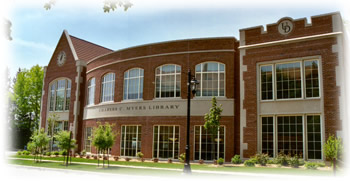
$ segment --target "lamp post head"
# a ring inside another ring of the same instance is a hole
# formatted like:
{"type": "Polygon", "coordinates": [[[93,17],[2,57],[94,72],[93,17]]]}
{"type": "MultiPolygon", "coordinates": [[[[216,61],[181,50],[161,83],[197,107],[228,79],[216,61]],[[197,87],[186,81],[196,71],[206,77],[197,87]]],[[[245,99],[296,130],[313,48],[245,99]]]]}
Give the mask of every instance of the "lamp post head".
{"type": "Polygon", "coordinates": [[[197,86],[199,83],[200,82],[196,80],[194,76],[191,81],[191,86],[192,94],[195,95],[196,93],[197,86]]]}

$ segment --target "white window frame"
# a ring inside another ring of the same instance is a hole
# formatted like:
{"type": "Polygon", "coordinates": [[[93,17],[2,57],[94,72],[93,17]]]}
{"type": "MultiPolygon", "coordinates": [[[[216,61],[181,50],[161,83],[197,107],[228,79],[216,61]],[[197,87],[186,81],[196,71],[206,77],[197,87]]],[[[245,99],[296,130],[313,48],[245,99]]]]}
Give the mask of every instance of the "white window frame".
{"type": "Polygon", "coordinates": [[[140,68],[133,68],[124,72],[124,79],[123,84],[124,84],[123,91],[123,100],[142,100],[143,98],[143,94],[144,76],[144,69],[140,68]],[[139,89],[138,92],[138,98],[133,99],[129,99],[129,80],[132,79],[138,79],[138,85],[139,89]],[[130,78],[130,71],[135,70],[137,69],[139,72],[139,76],[130,78]],[[125,80],[127,80],[127,82],[125,85],[125,80]],[[142,88],[141,85],[141,80],[142,82],[142,88]],[[127,73],[127,77],[125,77],[125,76],[127,73]],[[126,93],[125,92],[125,87],[126,89],[126,93]],[[126,96],[125,98],[124,96],[126,94],[126,96]],[[141,95],[142,92],[142,97],[141,95]],[[142,72],[142,76],[141,74],[142,72]]]}
{"type": "Polygon", "coordinates": [[[302,62],[304,76],[303,83],[305,85],[303,90],[305,93],[305,99],[317,99],[321,98],[321,79],[320,70],[321,72],[320,67],[321,66],[320,63],[321,63],[320,59],[307,59],[303,60],[303,64],[302,62]],[[306,76],[305,71],[305,62],[309,62],[307,61],[317,61],[318,65],[318,82],[319,92],[319,96],[317,97],[307,97],[306,94],[306,81],[305,74],[306,76]]]}
{"type": "MultiPolygon", "coordinates": [[[[179,125],[154,125],[153,128],[152,149],[152,157],[155,158],[159,158],[159,147],[160,135],[160,127],[163,126],[172,126],[173,128],[173,140],[175,140],[175,134],[176,136],[175,130],[176,132],[176,127],[180,128],[178,134],[179,133],[178,150],[178,154],[177,156],[179,159],[180,155],[180,147],[181,133],[181,129],[179,125]],[[155,131],[155,127],[158,127],[157,140],[157,154],[155,157],[154,152],[154,140],[155,136],[154,131],[155,131]]],[[[173,151],[173,157],[170,159],[174,159],[175,153],[175,141],[173,141],[173,148],[172,153],[173,151]]],[[[166,159],[164,158],[160,158],[161,159],[166,159]]]]}
{"type": "Polygon", "coordinates": [[[102,77],[101,86],[101,91],[100,102],[103,103],[110,102],[114,102],[115,90],[115,80],[116,78],[115,73],[111,72],[106,74],[102,77]],[[113,79],[104,81],[105,77],[109,75],[112,75],[112,78],[113,79]],[[106,98],[107,96],[111,96],[111,100],[107,100],[106,98]],[[103,86],[107,85],[106,86],[106,87],[103,86]],[[105,95],[106,94],[108,95],[105,95]]]}
{"type": "Polygon", "coordinates": [[[95,95],[96,81],[95,77],[93,77],[89,79],[88,84],[88,88],[87,95],[88,93],[87,100],[87,105],[94,105],[95,103],[94,104],[95,95]],[[92,81],[93,79],[93,83],[92,85],[92,81]]]}
{"type": "Polygon", "coordinates": [[[165,65],[158,66],[155,70],[155,98],[158,99],[177,98],[181,98],[181,75],[182,67],[180,65],[174,64],[163,64],[165,65]],[[167,75],[171,75],[174,76],[174,97],[163,97],[161,96],[162,90],[162,77],[167,75]],[[162,74],[162,70],[164,66],[168,66],[171,65],[175,66],[175,73],[162,74]],[[177,81],[176,76],[179,75],[180,75],[180,85],[179,90],[180,88],[179,96],[176,96],[176,85],[177,81]],[[159,76],[159,97],[157,97],[157,85],[156,80],[157,82],[157,76],[159,76]],[[161,73],[157,74],[157,70],[159,67],[160,72],[161,73]],[[180,72],[177,72],[177,67],[181,68],[180,69],[180,72]]]}
{"type": "Polygon", "coordinates": [[[53,81],[49,84],[49,91],[50,93],[48,95],[48,108],[49,112],[69,112],[70,103],[68,105],[68,109],[66,108],[67,104],[67,91],[70,91],[70,102],[71,100],[72,96],[71,95],[71,80],[67,78],[60,78],[53,81]],[[65,87],[63,91],[64,91],[64,97],[63,106],[62,110],[56,110],[56,103],[57,95],[58,81],[60,81],[61,80],[65,80],[65,87]],[[53,99],[53,110],[50,110],[50,105],[52,100],[50,99],[53,99]],[[55,85],[55,89],[53,90],[50,88],[54,85],[55,85]],[[52,98],[52,94],[53,92],[53,96],[52,98]],[[69,85],[70,83],[70,86],[67,85],[69,85]]]}
{"type": "MultiPolygon", "coordinates": [[[[121,134],[120,139],[120,156],[123,157],[132,157],[130,156],[125,156],[125,151],[126,145],[125,147],[126,139],[126,129],[127,127],[136,126],[136,143],[135,156],[132,158],[136,158],[137,157],[138,147],[139,145],[138,144],[139,136],[138,138],[139,129],[142,130],[142,125],[121,125],[121,132],[119,133],[123,134],[122,130],[124,126],[124,140],[121,138],[123,138],[121,134]],[[124,141],[124,155],[121,154],[122,148],[122,141],[124,141]]],[[[142,136],[142,131],[141,133],[141,138],[142,136]]]]}
{"type": "Polygon", "coordinates": [[[196,95],[196,97],[214,97],[212,96],[219,97],[225,97],[226,95],[226,65],[224,63],[213,61],[208,61],[206,62],[202,62],[196,65],[195,66],[195,76],[197,73],[201,74],[201,80],[196,79],[199,81],[200,89],[200,96],[196,95]],[[203,74],[207,73],[209,72],[203,72],[203,65],[207,63],[217,63],[218,65],[218,70],[217,75],[218,73],[218,88],[217,86],[218,95],[208,96],[203,96],[203,84],[201,83],[203,79],[203,74]],[[220,73],[224,73],[224,95],[220,96],[220,73]],[[220,71],[220,65],[221,63],[224,67],[224,72],[220,71]],[[201,68],[200,72],[197,72],[196,68],[199,64],[201,68]]]}

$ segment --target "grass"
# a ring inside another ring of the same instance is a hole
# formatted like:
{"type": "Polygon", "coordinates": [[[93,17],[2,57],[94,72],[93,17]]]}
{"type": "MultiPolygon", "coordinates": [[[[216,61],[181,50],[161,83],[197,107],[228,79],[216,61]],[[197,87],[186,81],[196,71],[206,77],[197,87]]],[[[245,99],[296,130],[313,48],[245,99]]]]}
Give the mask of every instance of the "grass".
{"type": "MultiPolygon", "coordinates": [[[[213,171],[230,172],[255,173],[274,174],[301,175],[308,175],[323,176],[332,175],[332,171],[318,170],[310,170],[299,168],[282,168],[260,167],[250,167],[230,166],[226,166],[214,167],[210,164],[205,164],[201,165],[197,164],[191,164],[192,170],[213,171]]],[[[80,158],[72,158],[72,162],[77,162],[67,167],[69,169],[76,170],[92,171],[112,173],[116,172],[129,173],[135,174],[135,169],[139,169],[138,173],[143,174],[148,173],[172,175],[175,174],[175,175],[183,173],[180,171],[158,170],[145,169],[137,168],[129,168],[114,166],[107,169],[100,169],[95,165],[89,165],[77,164],[80,163],[92,163],[97,164],[97,160],[80,158]]],[[[20,165],[34,166],[39,167],[58,168],[67,169],[65,166],[63,166],[63,157],[43,157],[43,161],[42,163],[36,163],[32,160],[25,160],[11,159],[9,163],[20,165]],[[62,161],[58,163],[56,162],[48,162],[44,160],[62,161]]],[[[178,169],[183,170],[183,164],[171,163],[164,163],[142,162],[111,161],[110,162],[111,165],[152,167],[159,168],[178,169]]],[[[33,159],[33,156],[19,155],[15,155],[14,158],[18,158],[33,159]]]]}

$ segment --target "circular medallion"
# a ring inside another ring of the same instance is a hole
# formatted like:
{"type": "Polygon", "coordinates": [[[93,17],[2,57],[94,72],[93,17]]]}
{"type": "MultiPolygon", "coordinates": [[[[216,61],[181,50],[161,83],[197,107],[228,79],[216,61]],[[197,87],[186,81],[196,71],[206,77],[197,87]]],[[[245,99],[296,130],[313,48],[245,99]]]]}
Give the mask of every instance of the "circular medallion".
{"type": "Polygon", "coordinates": [[[62,66],[65,62],[66,60],[66,53],[63,51],[62,51],[58,54],[57,58],[57,62],[58,66],[62,66]]]}
{"type": "Polygon", "coordinates": [[[289,20],[283,20],[283,21],[279,23],[278,28],[279,33],[283,35],[287,35],[288,34],[292,31],[294,26],[293,27],[293,22],[289,20]]]}

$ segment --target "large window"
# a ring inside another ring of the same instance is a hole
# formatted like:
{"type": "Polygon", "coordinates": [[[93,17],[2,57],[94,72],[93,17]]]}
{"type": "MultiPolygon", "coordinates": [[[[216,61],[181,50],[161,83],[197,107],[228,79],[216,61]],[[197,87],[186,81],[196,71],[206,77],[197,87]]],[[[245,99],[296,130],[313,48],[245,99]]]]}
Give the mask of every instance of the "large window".
{"type": "Polygon", "coordinates": [[[217,160],[220,158],[225,158],[225,127],[221,126],[217,134],[215,135],[210,133],[202,126],[195,126],[195,148],[194,146],[195,154],[195,160],[202,160],[200,159],[207,160],[212,160],[216,159],[217,160]]]}
{"type": "Polygon", "coordinates": [[[109,73],[105,75],[102,80],[101,98],[101,102],[105,102],[112,101],[114,100],[114,96],[115,82],[115,74],[113,73],[109,73]]]}
{"type": "Polygon", "coordinates": [[[153,143],[153,157],[156,158],[167,158],[178,159],[179,153],[179,126],[154,126],[153,143]]]}
{"type": "Polygon", "coordinates": [[[319,76],[319,60],[305,60],[303,61],[297,61],[284,63],[280,63],[265,65],[260,65],[260,94],[261,100],[288,99],[298,99],[305,98],[320,97],[319,76]],[[304,67],[304,69],[301,68],[304,67]]]}
{"type": "Polygon", "coordinates": [[[50,100],[49,107],[49,111],[65,111],[69,110],[70,105],[71,89],[71,81],[67,79],[62,79],[52,82],[50,85],[49,102],[50,100]]]}
{"type": "Polygon", "coordinates": [[[156,98],[163,98],[180,97],[181,79],[181,67],[177,65],[164,65],[157,68],[156,69],[156,98]]]}
{"type": "Polygon", "coordinates": [[[318,61],[316,60],[312,60],[310,61],[305,61],[304,65],[305,71],[305,79],[306,97],[319,97],[319,80],[318,65],[318,61]]]}
{"type": "Polygon", "coordinates": [[[203,63],[196,65],[196,78],[199,82],[200,84],[198,87],[198,91],[196,92],[196,96],[225,96],[225,65],[221,63],[211,62],[206,62],[208,63],[203,63]]]}
{"type": "Polygon", "coordinates": [[[320,115],[308,115],[307,118],[307,136],[308,144],[307,142],[308,154],[308,158],[311,159],[322,159],[322,153],[321,134],[321,130],[320,115]]]}
{"type": "Polygon", "coordinates": [[[261,121],[262,131],[262,153],[268,154],[271,157],[275,156],[274,155],[274,130],[273,117],[262,117],[262,123],[261,121]]]}
{"type": "Polygon", "coordinates": [[[303,125],[302,116],[278,116],[277,118],[278,140],[278,153],[283,152],[286,154],[291,154],[292,156],[296,154],[300,156],[303,156],[303,125]]]}
{"type": "Polygon", "coordinates": [[[92,127],[86,127],[85,131],[85,135],[84,140],[85,138],[85,151],[87,152],[91,152],[91,145],[92,139],[91,141],[92,137],[91,139],[92,133],[92,127]]]}
{"type": "Polygon", "coordinates": [[[139,68],[136,68],[129,70],[124,73],[124,100],[137,99],[142,99],[143,95],[143,84],[144,70],[139,68]]]}
{"type": "Polygon", "coordinates": [[[259,67],[261,68],[261,99],[264,100],[269,100],[273,99],[273,79],[272,65],[265,65],[267,66],[263,66],[259,67]]]}
{"type": "Polygon", "coordinates": [[[121,129],[121,156],[126,156],[135,157],[137,153],[137,152],[141,152],[141,126],[122,126],[121,129]]]}
{"type": "Polygon", "coordinates": [[[87,105],[92,105],[94,104],[95,92],[95,78],[91,78],[88,82],[88,94],[87,105]]]}

